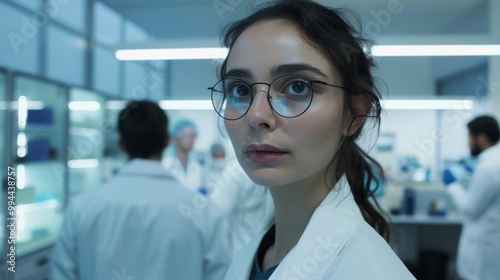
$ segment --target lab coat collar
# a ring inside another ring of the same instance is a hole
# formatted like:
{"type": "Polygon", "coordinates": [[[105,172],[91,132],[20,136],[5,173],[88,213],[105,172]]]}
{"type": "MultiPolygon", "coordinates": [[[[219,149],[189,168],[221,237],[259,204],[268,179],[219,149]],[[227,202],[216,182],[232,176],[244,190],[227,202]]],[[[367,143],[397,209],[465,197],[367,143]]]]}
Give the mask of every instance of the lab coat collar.
{"type": "Polygon", "coordinates": [[[500,143],[498,143],[486,149],[478,155],[478,160],[483,160],[483,158],[487,158],[491,156],[489,155],[496,155],[496,153],[500,151],[500,143]]]}
{"type": "Polygon", "coordinates": [[[297,244],[283,260],[269,280],[282,279],[323,279],[323,275],[328,269],[336,258],[351,236],[356,228],[363,220],[360,210],[355,201],[345,175],[338,182],[314,212],[305,230],[297,244]]]}
{"type": "Polygon", "coordinates": [[[175,180],[167,170],[162,166],[160,161],[153,160],[139,159],[136,158],[131,160],[124,166],[119,170],[118,175],[129,176],[139,176],[156,177],[160,177],[175,180]]]}
{"type": "MultiPolygon", "coordinates": [[[[315,210],[304,232],[296,245],[287,255],[279,265],[269,279],[271,280],[284,279],[322,279],[324,275],[345,245],[359,224],[364,220],[358,206],[355,202],[349,185],[345,176],[343,176],[315,210]]],[[[254,253],[244,255],[245,259],[239,264],[245,264],[247,267],[236,267],[236,271],[240,271],[249,278],[251,270],[251,264],[263,235],[259,238],[253,241],[247,248],[254,253]]]]}

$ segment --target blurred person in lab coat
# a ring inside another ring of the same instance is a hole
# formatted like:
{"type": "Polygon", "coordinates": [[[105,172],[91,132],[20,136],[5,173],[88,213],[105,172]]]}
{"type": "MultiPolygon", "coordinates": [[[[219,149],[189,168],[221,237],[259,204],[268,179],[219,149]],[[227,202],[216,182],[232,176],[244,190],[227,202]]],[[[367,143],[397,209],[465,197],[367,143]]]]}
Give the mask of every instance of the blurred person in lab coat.
{"type": "Polygon", "coordinates": [[[229,245],[225,239],[227,229],[223,221],[216,218],[211,206],[206,204],[196,213],[183,211],[186,207],[197,208],[200,195],[180,185],[161,165],[161,155],[169,141],[167,116],[157,104],[149,101],[132,101],[119,113],[118,128],[120,136],[119,146],[129,157],[128,163],[112,178],[102,186],[81,194],[72,200],[66,212],[61,231],[53,251],[51,263],[51,280],[58,280],[161,279],[221,279],[225,273],[230,255],[229,245]]]}
{"type": "Polygon", "coordinates": [[[478,156],[478,160],[468,187],[463,185],[459,178],[454,179],[444,178],[447,185],[447,190],[459,211],[464,215],[464,221],[460,239],[456,266],[460,277],[467,280],[500,280],[500,146],[499,142],[500,132],[498,122],[491,116],[481,116],[474,119],[467,124],[469,135],[469,145],[472,156],[478,156]]]}
{"type": "Polygon", "coordinates": [[[241,250],[233,260],[225,280],[270,279],[348,279],[405,280],[414,278],[384,239],[387,235],[388,225],[380,211],[370,201],[373,196],[370,184],[376,177],[368,162],[376,162],[356,144],[366,121],[373,121],[376,128],[380,120],[381,107],[371,68],[374,62],[363,50],[366,41],[343,10],[328,8],[312,1],[301,0],[271,1],[250,15],[230,25],[225,31],[223,42],[230,52],[219,70],[220,81],[210,88],[214,108],[223,119],[237,158],[243,169],[254,183],[268,187],[274,203],[275,214],[270,227],[241,250]]]}
{"type": "Polygon", "coordinates": [[[213,143],[211,146],[210,150],[211,156],[211,161],[210,165],[207,170],[212,173],[219,173],[223,171],[227,163],[227,159],[225,149],[222,143],[213,143]]]}
{"type": "Polygon", "coordinates": [[[265,187],[257,185],[250,180],[239,164],[236,159],[226,159],[226,154],[224,146],[219,143],[214,143],[211,147],[212,162],[207,169],[207,196],[216,208],[218,209],[221,216],[228,221],[229,227],[229,242],[233,253],[237,252],[265,229],[265,222],[273,213],[273,209],[272,200],[268,191],[265,187]]]}
{"type": "Polygon", "coordinates": [[[205,172],[203,166],[193,157],[191,152],[193,149],[194,144],[197,137],[197,132],[196,125],[191,120],[183,119],[176,123],[171,134],[174,139],[175,146],[175,151],[173,156],[165,158],[162,162],[163,166],[183,185],[189,189],[194,191],[203,192],[205,185],[205,172]]]}
{"type": "Polygon", "coordinates": [[[235,158],[227,162],[224,169],[211,178],[207,185],[209,189],[208,197],[224,218],[228,221],[229,227],[230,243],[233,254],[240,250],[259,234],[266,230],[266,223],[273,214],[274,210],[271,197],[269,191],[264,187],[256,184],[250,180],[235,158]]]}
{"type": "Polygon", "coordinates": [[[207,195],[214,191],[213,190],[214,182],[218,181],[222,173],[228,162],[224,146],[220,143],[213,143],[210,148],[211,159],[206,169],[205,178],[205,189],[201,192],[207,195]]]}

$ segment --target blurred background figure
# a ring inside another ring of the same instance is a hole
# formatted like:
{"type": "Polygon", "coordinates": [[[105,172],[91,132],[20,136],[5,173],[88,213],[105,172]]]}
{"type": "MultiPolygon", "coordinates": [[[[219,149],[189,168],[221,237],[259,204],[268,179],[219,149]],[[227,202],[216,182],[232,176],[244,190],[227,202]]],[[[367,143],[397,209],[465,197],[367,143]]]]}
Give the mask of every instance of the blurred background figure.
{"type": "Polygon", "coordinates": [[[168,121],[164,112],[157,104],[147,101],[132,101],[120,113],[118,123],[119,137],[119,146],[128,155],[129,161],[117,174],[102,186],[81,194],[73,200],[68,207],[60,235],[54,249],[51,267],[53,280],[78,280],[141,279],[222,279],[230,256],[226,238],[227,228],[213,213],[210,204],[204,204],[201,210],[186,216],[181,207],[190,207],[199,195],[181,186],[161,165],[162,152],[168,144],[168,121]]]}
{"type": "Polygon", "coordinates": [[[184,119],[177,122],[171,134],[174,140],[174,155],[171,157],[167,157],[162,163],[165,168],[184,186],[191,190],[201,192],[205,192],[205,176],[203,167],[191,153],[197,136],[197,132],[196,125],[190,120],[184,119]]]}
{"type": "Polygon", "coordinates": [[[477,156],[472,155],[459,161],[454,163],[449,164],[445,169],[442,176],[442,180],[446,185],[457,181],[461,183],[461,185],[467,188],[469,184],[475,168],[477,163],[477,156]]]}
{"type": "Polygon", "coordinates": [[[272,198],[267,188],[256,184],[250,179],[241,167],[236,159],[232,159],[226,164],[224,169],[218,176],[214,176],[208,185],[209,190],[208,197],[224,218],[228,221],[229,227],[230,242],[233,253],[237,252],[259,234],[266,230],[267,226],[266,222],[274,215],[274,208],[272,198]]]}
{"type": "Polygon", "coordinates": [[[213,143],[210,150],[211,154],[212,161],[210,167],[209,165],[208,171],[216,173],[217,172],[221,172],[225,167],[227,162],[226,159],[226,155],[224,146],[220,143],[213,143]]]}
{"type": "Polygon", "coordinates": [[[219,180],[220,176],[227,164],[226,152],[223,144],[219,143],[212,143],[210,150],[211,157],[211,161],[206,169],[206,184],[205,188],[200,191],[205,194],[210,194],[213,190],[214,183],[219,180]]]}
{"type": "Polygon", "coordinates": [[[462,279],[473,280],[489,280],[500,279],[500,269],[499,263],[500,255],[500,147],[498,143],[500,136],[500,130],[497,121],[489,116],[479,116],[467,124],[469,132],[469,145],[472,156],[478,156],[478,162],[472,174],[468,188],[459,180],[461,176],[454,176],[460,172],[445,172],[443,178],[447,186],[447,191],[451,196],[457,208],[464,216],[464,221],[458,249],[457,268],[459,275],[462,279]]]}

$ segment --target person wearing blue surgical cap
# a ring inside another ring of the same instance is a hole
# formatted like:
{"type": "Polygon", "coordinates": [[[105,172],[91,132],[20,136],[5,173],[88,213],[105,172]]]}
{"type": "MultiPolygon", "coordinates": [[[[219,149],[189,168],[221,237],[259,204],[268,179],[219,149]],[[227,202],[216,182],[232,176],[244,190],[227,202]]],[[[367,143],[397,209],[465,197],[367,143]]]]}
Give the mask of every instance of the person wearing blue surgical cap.
{"type": "Polygon", "coordinates": [[[175,124],[171,134],[173,138],[175,146],[175,150],[174,155],[163,160],[162,164],[181,184],[191,190],[199,192],[203,192],[205,187],[204,177],[205,173],[201,164],[193,157],[191,152],[193,149],[194,144],[197,137],[197,132],[196,125],[190,120],[186,119],[182,119],[175,124]]]}

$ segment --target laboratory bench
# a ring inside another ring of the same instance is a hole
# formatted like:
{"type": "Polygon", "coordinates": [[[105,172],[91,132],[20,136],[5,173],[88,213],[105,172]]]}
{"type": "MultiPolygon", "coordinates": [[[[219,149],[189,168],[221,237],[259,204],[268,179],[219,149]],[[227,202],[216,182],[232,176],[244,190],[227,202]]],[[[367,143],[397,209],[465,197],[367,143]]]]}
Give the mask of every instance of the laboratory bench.
{"type": "MultiPolygon", "coordinates": [[[[455,279],[456,271],[455,266],[458,244],[462,225],[463,217],[456,213],[448,213],[444,216],[434,216],[421,212],[413,215],[390,215],[390,228],[391,232],[390,243],[395,252],[414,274],[420,274],[424,271],[445,269],[446,279],[455,279]]],[[[416,278],[419,279],[424,279],[424,277],[416,278]]]]}
{"type": "Polygon", "coordinates": [[[393,183],[386,188],[384,195],[376,199],[386,213],[390,213],[388,220],[391,234],[389,242],[393,249],[400,258],[415,275],[419,279],[440,279],[429,277],[421,277],[422,271],[439,270],[446,275],[440,278],[455,279],[456,273],[455,265],[459,240],[462,227],[463,218],[458,212],[447,192],[440,182],[428,182],[424,183],[413,182],[393,183]],[[412,190],[413,196],[410,208],[406,197],[408,188],[412,190]]]}

